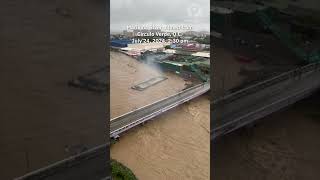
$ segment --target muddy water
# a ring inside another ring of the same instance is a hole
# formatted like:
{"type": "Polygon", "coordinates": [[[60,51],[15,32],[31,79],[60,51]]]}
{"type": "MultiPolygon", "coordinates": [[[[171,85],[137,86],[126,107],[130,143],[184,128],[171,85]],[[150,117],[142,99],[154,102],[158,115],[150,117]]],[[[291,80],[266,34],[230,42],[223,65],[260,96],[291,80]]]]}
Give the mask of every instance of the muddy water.
{"type": "Polygon", "coordinates": [[[71,1],[32,1],[27,2],[7,0],[2,0],[0,7],[1,14],[0,19],[1,23],[0,34],[0,81],[2,85],[0,89],[0,180],[9,180],[61,160],[81,150],[91,148],[106,142],[105,135],[105,122],[106,106],[105,95],[94,94],[87,91],[67,86],[67,82],[74,77],[101,67],[105,64],[105,57],[102,51],[105,44],[103,37],[104,31],[104,26],[101,22],[105,21],[104,2],[100,1],[79,1],[75,4],[71,1]],[[62,12],[72,13],[66,19],[62,12]],[[83,14],[84,10],[90,12],[90,16],[83,14]],[[60,13],[55,11],[61,9],[60,13]]]}
{"type": "Polygon", "coordinates": [[[235,60],[235,59],[231,52],[228,52],[227,50],[220,48],[216,48],[214,52],[214,59],[213,63],[216,70],[213,70],[214,74],[213,79],[213,92],[216,98],[222,95],[228,91],[228,90],[240,85],[243,81],[244,81],[245,77],[239,75],[241,68],[245,66],[245,65],[235,60]]]}
{"type": "Polygon", "coordinates": [[[116,52],[111,52],[110,54],[111,58],[110,63],[110,85],[111,83],[110,91],[111,117],[115,117],[127,112],[131,111],[135,109],[151,103],[174,94],[182,90],[185,86],[185,82],[179,77],[173,74],[168,73],[164,74],[158,69],[156,67],[150,68],[150,66],[142,63],[124,54],[116,52]],[[165,76],[169,78],[162,82],[143,91],[138,91],[130,88],[136,84],[145,81],[156,76],[165,76]]]}
{"type": "MultiPolygon", "coordinates": [[[[320,136],[320,127],[319,104],[320,96],[316,97],[311,97],[292,106],[285,110],[277,112],[258,121],[256,125],[250,128],[243,128],[218,139],[211,149],[211,156],[212,160],[211,169],[213,179],[225,180],[234,179],[240,180],[261,179],[272,180],[276,179],[287,180],[287,179],[294,180],[307,179],[318,180],[320,176],[320,155],[319,157],[320,141],[316,139],[320,136]]],[[[239,76],[240,68],[244,66],[237,62],[225,49],[215,49],[214,74],[215,92],[223,92],[222,83],[225,76],[224,89],[228,89],[240,84],[242,80],[247,78],[239,76]]]]}
{"type": "Polygon", "coordinates": [[[248,129],[241,129],[223,137],[213,146],[211,157],[213,157],[212,171],[214,171],[213,178],[218,180],[233,179],[243,180],[254,179],[265,179],[298,180],[303,179],[314,180],[318,180],[320,176],[320,154],[319,156],[320,142],[318,139],[320,136],[320,129],[319,102],[320,98],[319,93],[317,95],[309,98],[298,103],[283,111],[277,112],[260,120],[255,126],[248,129]]]}
{"type": "MultiPolygon", "coordinates": [[[[210,156],[209,121],[209,97],[202,96],[186,104],[180,106],[158,117],[143,126],[138,127],[121,136],[121,140],[111,147],[111,157],[121,162],[130,168],[140,180],[174,179],[172,180],[183,179],[209,179],[209,160],[210,156]]],[[[170,74],[165,74],[169,79],[142,92],[129,89],[135,82],[142,81],[152,76],[162,74],[157,70],[140,63],[128,56],[112,52],[111,57],[111,113],[112,117],[116,116],[159,99],[173,94],[184,88],[184,81],[177,76],[170,74]]]]}
{"type": "Polygon", "coordinates": [[[212,92],[215,97],[220,97],[226,94],[230,93],[231,90],[240,86],[244,83],[247,79],[254,78],[255,74],[251,75],[245,75],[241,74],[241,70],[251,71],[256,72],[261,70],[266,67],[264,67],[257,61],[252,62],[248,63],[241,62],[236,59],[232,52],[226,49],[222,48],[215,48],[214,52],[214,56],[213,65],[214,66],[213,73],[214,73],[213,78],[212,92]]]}

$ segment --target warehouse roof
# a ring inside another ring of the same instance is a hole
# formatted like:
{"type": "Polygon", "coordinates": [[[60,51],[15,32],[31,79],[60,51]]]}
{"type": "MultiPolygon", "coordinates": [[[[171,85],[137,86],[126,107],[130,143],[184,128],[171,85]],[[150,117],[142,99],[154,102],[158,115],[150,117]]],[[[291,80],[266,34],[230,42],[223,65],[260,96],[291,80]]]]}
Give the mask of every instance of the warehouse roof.
{"type": "Polygon", "coordinates": [[[198,52],[191,54],[192,56],[203,57],[210,58],[210,52],[198,52]]]}

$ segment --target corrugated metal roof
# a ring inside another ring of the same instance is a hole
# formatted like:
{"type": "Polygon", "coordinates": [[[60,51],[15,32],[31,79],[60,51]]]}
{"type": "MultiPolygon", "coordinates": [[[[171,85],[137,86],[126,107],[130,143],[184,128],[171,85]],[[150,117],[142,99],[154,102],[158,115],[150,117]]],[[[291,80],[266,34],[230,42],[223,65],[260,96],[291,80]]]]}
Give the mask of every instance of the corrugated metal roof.
{"type": "Polygon", "coordinates": [[[210,52],[198,52],[191,54],[192,56],[203,57],[210,58],[210,52]]]}
{"type": "Polygon", "coordinates": [[[167,61],[162,61],[161,63],[171,64],[174,65],[178,66],[182,66],[186,63],[179,63],[181,62],[177,63],[179,62],[167,61]]]}

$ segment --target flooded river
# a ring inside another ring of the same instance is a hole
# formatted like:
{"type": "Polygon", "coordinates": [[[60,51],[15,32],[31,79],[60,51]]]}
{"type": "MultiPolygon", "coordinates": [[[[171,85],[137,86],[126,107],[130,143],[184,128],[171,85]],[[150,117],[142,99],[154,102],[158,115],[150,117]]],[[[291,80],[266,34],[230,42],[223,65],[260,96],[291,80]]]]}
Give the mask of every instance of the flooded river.
{"type": "MultiPolygon", "coordinates": [[[[315,180],[319,179],[320,173],[320,155],[319,157],[320,141],[316,139],[320,136],[320,125],[319,104],[320,96],[319,93],[309,98],[278,112],[272,114],[259,120],[253,127],[247,128],[242,128],[219,139],[212,145],[210,157],[212,158],[211,168],[212,178],[222,180],[236,179],[239,180],[251,180],[259,179],[272,180],[276,179],[285,180],[298,180],[302,179],[315,180]]],[[[243,81],[258,75],[244,76],[240,76],[241,68],[245,68],[250,70],[259,68],[259,65],[241,64],[234,59],[231,53],[224,49],[215,49],[214,73],[213,90],[219,95],[226,90],[239,86],[243,81]]],[[[274,63],[279,68],[282,61],[278,62],[269,62],[260,70],[269,70],[271,64],[274,63]]],[[[288,62],[286,66],[287,69],[295,64],[288,62]]]]}
{"type": "Polygon", "coordinates": [[[319,157],[320,142],[318,139],[320,136],[320,124],[319,103],[320,97],[319,92],[308,99],[303,100],[287,109],[275,113],[262,119],[254,126],[248,129],[244,128],[223,137],[216,142],[211,150],[211,156],[213,160],[211,165],[213,173],[213,178],[221,180],[232,179],[244,180],[253,179],[262,179],[271,180],[275,179],[286,180],[298,180],[303,179],[314,180],[318,180],[320,176],[320,155],[319,157]]]}
{"type": "MultiPolygon", "coordinates": [[[[209,97],[204,95],[178,107],[156,118],[143,126],[138,127],[121,136],[120,141],[111,146],[111,157],[119,161],[131,169],[140,180],[161,179],[205,179],[209,179],[210,158],[209,115],[209,97]]],[[[134,109],[174,94],[186,87],[183,79],[173,74],[163,74],[158,70],[141,63],[123,54],[111,52],[111,85],[110,89],[111,105],[111,116],[114,117],[134,109]],[[131,89],[131,86],[136,83],[161,74],[169,78],[168,79],[144,91],[138,91],[131,89]]]]}
{"type": "Polygon", "coordinates": [[[104,2],[94,1],[83,1],[76,4],[65,1],[32,1],[27,2],[4,0],[0,7],[1,16],[0,45],[0,80],[2,84],[0,91],[0,151],[1,155],[0,166],[0,180],[9,180],[51,164],[84,150],[97,146],[106,142],[105,135],[105,118],[106,105],[105,96],[68,86],[68,81],[77,76],[104,66],[106,60],[103,51],[105,44],[103,37],[105,27],[101,22],[105,21],[104,2]],[[61,12],[71,13],[66,19],[61,12]],[[90,12],[90,17],[82,13],[85,11],[90,12]]]}
{"type": "Polygon", "coordinates": [[[185,82],[180,77],[173,74],[166,73],[165,74],[155,67],[151,67],[136,60],[124,54],[116,52],[111,52],[110,54],[111,58],[110,63],[110,92],[111,114],[112,118],[146,105],[161,99],[169,96],[175,94],[180,91],[185,87],[185,82]],[[164,76],[168,77],[168,79],[158,84],[143,91],[138,91],[131,88],[132,86],[156,76],[164,76]]]}

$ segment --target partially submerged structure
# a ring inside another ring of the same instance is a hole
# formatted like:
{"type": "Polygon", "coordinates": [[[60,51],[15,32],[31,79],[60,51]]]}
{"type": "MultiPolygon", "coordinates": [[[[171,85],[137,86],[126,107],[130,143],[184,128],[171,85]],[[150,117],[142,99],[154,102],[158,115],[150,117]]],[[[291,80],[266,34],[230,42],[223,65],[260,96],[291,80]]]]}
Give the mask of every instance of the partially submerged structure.
{"type": "Polygon", "coordinates": [[[162,76],[157,76],[159,77],[154,77],[147,80],[141,83],[135,85],[130,88],[137,90],[142,91],[161,82],[169,78],[162,76]]]}
{"type": "Polygon", "coordinates": [[[68,82],[68,85],[75,87],[86,89],[91,91],[100,92],[106,92],[107,90],[107,75],[108,69],[107,67],[104,67],[100,68],[91,72],[79,76],[73,79],[68,82]]]}

